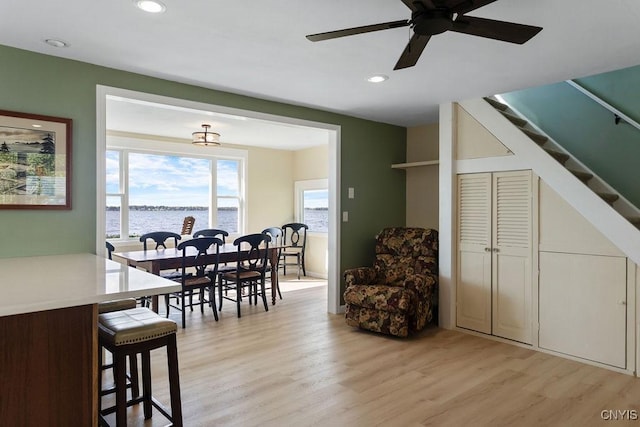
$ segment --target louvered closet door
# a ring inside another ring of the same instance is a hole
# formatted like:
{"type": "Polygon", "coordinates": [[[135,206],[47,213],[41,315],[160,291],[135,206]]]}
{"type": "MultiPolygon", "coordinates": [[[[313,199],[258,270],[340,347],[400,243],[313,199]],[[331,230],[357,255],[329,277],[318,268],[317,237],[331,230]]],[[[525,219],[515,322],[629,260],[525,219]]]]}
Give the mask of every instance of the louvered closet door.
{"type": "Polygon", "coordinates": [[[458,175],[458,249],[456,303],[457,326],[485,333],[491,333],[491,195],[492,177],[490,173],[458,175]]]}
{"type": "Polygon", "coordinates": [[[532,271],[531,267],[532,251],[531,245],[532,239],[532,188],[530,171],[493,173],[493,214],[492,259],[493,335],[531,344],[531,281],[532,271]]]}

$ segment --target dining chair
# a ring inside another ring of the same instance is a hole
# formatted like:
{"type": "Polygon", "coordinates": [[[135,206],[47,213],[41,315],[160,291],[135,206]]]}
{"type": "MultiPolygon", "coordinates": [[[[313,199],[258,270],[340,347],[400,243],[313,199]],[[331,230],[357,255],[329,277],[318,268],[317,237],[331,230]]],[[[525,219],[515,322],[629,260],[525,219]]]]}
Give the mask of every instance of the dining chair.
{"type": "MultiPolygon", "coordinates": [[[[173,232],[163,231],[158,231],[156,232],[150,232],[142,235],[139,239],[143,244],[143,248],[145,251],[148,250],[147,241],[151,240],[156,243],[155,249],[162,248],[166,249],[166,243],[172,239],[173,239],[175,248],[178,246],[178,240],[182,240],[182,236],[178,234],[173,232]]],[[[164,272],[160,272],[160,276],[171,280],[175,280],[180,278],[180,273],[176,270],[177,271],[164,272]]]]}
{"type": "Polygon", "coordinates": [[[193,233],[194,238],[206,236],[207,237],[216,237],[220,238],[223,242],[223,244],[226,243],[226,239],[229,235],[230,234],[226,231],[221,229],[202,229],[193,233]]]}
{"type": "MultiPolygon", "coordinates": [[[[205,236],[210,237],[217,237],[221,239],[224,245],[226,242],[226,237],[230,236],[227,231],[220,229],[203,229],[197,231],[193,233],[193,237],[196,238],[205,236]]],[[[218,274],[225,272],[234,271],[236,266],[225,263],[218,266],[218,274]]]]}
{"type": "Polygon", "coordinates": [[[300,271],[302,270],[304,276],[306,276],[305,257],[306,244],[308,225],[301,223],[289,223],[282,226],[283,234],[282,243],[283,241],[283,248],[281,252],[282,262],[280,264],[283,268],[283,272],[286,276],[286,266],[297,266],[298,270],[297,277],[299,281],[300,277],[300,271]],[[295,263],[287,262],[287,258],[294,258],[295,263]]]}
{"type": "MultiPolygon", "coordinates": [[[[277,227],[268,227],[261,232],[270,237],[270,245],[273,247],[277,247],[277,258],[278,262],[274,267],[270,264],[267,266],[266,273],[270,273],[273,268],[277,274],[279,266],[279,264],[282,248],[282,242],[283,232],[281,228],[277,227]]],[[[282,299],[282,296],[278,282],[276,287],[279,298],[282,299]]],[[[270,280],[268,277],[266,280],[270,280]]]]}
{"type": "Polygon", "coordinates": [[[162,231],[158,231],[156,232],[151,232],[144,234],[140,236],[139,241],[143,243],[143,248],[145,251],[148,249],[147,244],[147,240],[153,240],[156,244],[155,249],[162,247],[166,249],[166,244],[167,240],[174,239],[174,246],[178,246],[178,240],[181,240],[182,236],[174,232],[162,231]]]}
{"type": "Polygon", "coordinates": [[[110,242],[106,241],[106,245],[107,255],[109,260],[112,260],[112,253],[114,252],[115,248],[110,242]]]}
{"type": "Polygon", "coordinates": [[[247,296],[251,304],[251,297],[257,305],[257,298],[260,294],[266,311],[268,311],[268,307],[265,289],[265,281],[266,269],[268,261],[268,252],[270,237],[261,233],[254,233],[237,238],[233,243],[237,247],[238,253],[238,259],[244,260],[236,264],[235,271],[225,273],[220,275],[220,282],[218,287],[219,293],[219,309],[222,310],[222,303],[224,299],[230,300],[236,302],[237,310],[237,317],[241,318],[242,289],[248,288],[247,296]],[[235,298],[228,295],[223,295],[223,291],[228,291],[230,290],[235,291],[235,298]]]}
{"type": "Polygon", "coordinates": [[[183,224],[182,229],[180,234],[183,235],[190,235],[192,232],[195,222],[195,217],[191,216],[186,216],[183,221],[183,224]]]}
{"type": "MultiPolygon", "coordinates": [[[[220,247],[223,243],[221,239],[213,237],[202,237],[188,240],[179,244],[177,249],[182,252],[181,275],[178,281],[182,284],[180,292],[171,295],[178,296],[181,306],[170,306],[182,311],[182,328],[186,327],[186,318],[185,307],[193,309],[194,304],[192,298],[193,292],[198,290],[200,310],[204,314],[204,303],[211,305],[215,320],[218,321],[218,316],[216,308],[215,293],[220,247]],[[186,303],[186,295],[189,295],[189,304],[186,303]],[[205,293],[208,289],[208,298],[205,298],[205,293]]],[[[167,315],[170,309],[167,305],[167,315]]]]}

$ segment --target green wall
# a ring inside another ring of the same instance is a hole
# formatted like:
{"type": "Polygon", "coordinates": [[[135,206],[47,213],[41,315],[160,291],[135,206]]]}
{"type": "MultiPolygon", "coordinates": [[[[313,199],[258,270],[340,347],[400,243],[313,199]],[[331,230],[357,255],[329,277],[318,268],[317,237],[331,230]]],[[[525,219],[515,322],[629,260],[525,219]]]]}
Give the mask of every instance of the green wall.
{"type": "MultiPolygon", "coordinates": [[[[615,124],[613,113],[603,107],[565,82],[523,90],[501,95],[507,101],[578,159],[606,181],[633,204],[640,207],[640,168],[637,163],[640,158],[640,131],[628,124],[615,124]]],[[[631,118],[640,122],[640,66],[620,70],[574,80],[631,118]]]]}
{"type": "Polygon", "coordinates": [[[44,55],[0,45],[0,109],[69,118],[73,120],[73,144],[72,211],[0,210],[0,257],[24,256],[95,251],[96,197],[96,85],[103,85],[201,102],[333,124],[341,126],[341,186],[340,190],[341,210],[349,210],[349,223],[341,223],[341,264],[338,270],[371,263],[373,237],[383,226],[405,224],[405,182],[403,174],[391,169],[390,164],[403,162],[405,158],[406,128],[364,120],[342,115],[227,93],[44,55]],[[357,188],[356,199],[351,200],[346,197],[346,187],[357,188]]]}

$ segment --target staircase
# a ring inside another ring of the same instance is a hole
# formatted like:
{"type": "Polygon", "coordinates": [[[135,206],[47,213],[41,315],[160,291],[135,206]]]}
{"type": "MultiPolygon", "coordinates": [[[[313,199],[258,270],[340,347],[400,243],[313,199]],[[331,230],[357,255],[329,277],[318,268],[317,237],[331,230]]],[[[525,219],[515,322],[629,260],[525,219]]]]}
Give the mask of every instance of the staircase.
{"type": "Polygon", "coordinates": [[[507,105],[495,99],[487,97],[483,99],[488,103],[518,128],[522,132],[562,165],[577,178],[593,191],[603,200],[611,206],[627,220],[636,227],[640,229],[640,210],[621,196],[605,182],[591,172],[583,164],[573,157],[560,146],[547,136],[540,130],[521,117],[507,105]]]}

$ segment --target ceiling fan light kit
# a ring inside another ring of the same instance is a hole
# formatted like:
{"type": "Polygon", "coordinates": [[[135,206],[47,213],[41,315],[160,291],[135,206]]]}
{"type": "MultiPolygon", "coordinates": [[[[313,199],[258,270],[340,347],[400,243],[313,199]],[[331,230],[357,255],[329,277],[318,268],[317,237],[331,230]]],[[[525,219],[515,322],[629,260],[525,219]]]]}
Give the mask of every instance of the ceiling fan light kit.
{"type": "Polygon", "coordinates": [[[396,64],[394,70],[411,67],[415,65],[431,37],[445,32],[450,31],[518,44],[523,44],[540,32],[543,28],[539,27],[509,22],[466,16],[465,14],[494,2],[498,0],[401,0],[411,11],[411,19],[388,22],[314,34],[305,36],[311,41],[320,41],[370,32],[410,26],[414,33],[396,64]]]}

